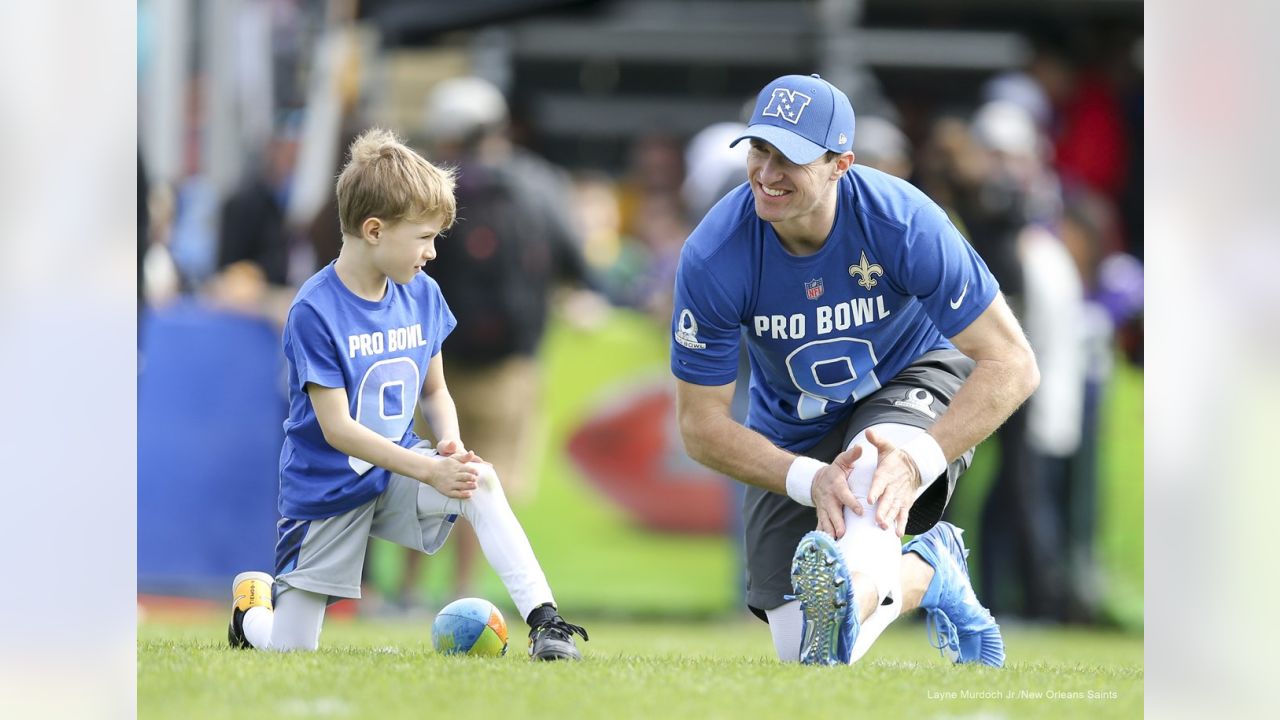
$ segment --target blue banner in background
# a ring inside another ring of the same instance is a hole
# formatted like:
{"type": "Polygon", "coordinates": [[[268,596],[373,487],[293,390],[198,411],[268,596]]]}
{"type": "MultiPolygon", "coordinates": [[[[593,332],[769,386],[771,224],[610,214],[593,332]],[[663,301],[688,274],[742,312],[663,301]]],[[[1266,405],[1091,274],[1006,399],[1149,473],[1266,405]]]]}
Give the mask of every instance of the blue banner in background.
{"type": "Polygon", "coordinates": [[[284,381],[285,366],[278,329],[265,320],[207,308],[195,302],[186,302],[148,314],[141,323],[142,342],[138,383],[138,592],[223,597],[236,573],[247,570],[272,571],[275,534],[278,462],[287,408],[284,381]]]}

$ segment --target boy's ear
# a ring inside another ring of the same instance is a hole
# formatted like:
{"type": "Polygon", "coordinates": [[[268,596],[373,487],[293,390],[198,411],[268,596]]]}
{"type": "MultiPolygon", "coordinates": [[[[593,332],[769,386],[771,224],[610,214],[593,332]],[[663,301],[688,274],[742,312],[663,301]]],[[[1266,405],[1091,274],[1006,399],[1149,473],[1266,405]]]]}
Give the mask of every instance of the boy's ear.
{"type": "Polygon", "coordinates": [[[361,230],[363,237],[372,243],[377,244],[380,240],[381,232],[386,228],[380,218],[370,217],[364,220],[361,225],[361,230]]]}

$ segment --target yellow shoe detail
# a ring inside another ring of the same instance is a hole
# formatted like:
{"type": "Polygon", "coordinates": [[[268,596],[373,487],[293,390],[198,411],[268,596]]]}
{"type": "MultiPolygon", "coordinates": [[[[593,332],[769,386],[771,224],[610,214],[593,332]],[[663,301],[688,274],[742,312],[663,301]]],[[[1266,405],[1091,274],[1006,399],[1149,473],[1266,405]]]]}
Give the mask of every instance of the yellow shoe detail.
{"type": "Polygon", "coordinates": [[[272,584],[258,577],[249,577],[241,580],[234,589],[234,607],[239,610],[246,611],[253,607],[264,607],[272,610],[272,584]]]}

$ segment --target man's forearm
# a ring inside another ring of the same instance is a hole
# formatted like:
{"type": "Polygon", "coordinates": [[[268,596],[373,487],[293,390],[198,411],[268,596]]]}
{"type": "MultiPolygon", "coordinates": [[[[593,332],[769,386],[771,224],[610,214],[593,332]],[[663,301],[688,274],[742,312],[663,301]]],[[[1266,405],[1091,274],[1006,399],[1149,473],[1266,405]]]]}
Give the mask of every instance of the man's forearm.
{"type": "Polygon", "coordinates": [[[681,421],[681,428],[687,452],[696,461],[720,473],[740,481],[782,494],[787,494],[786,477],[795,455],[776,447],[762,435],[745,427],[726,416],[713,415],[706,417],[681,421]]]}
{"type": "Polygon", "coordinates": [[[978,360],[973,371],[953,399],[948,409],[929,431],[941,448],[948,462],[953,461],[988,437],[1026,400],[1038,385],[1039,377],[1033,356],[1028,355],[1009,360],[978,360]]]}

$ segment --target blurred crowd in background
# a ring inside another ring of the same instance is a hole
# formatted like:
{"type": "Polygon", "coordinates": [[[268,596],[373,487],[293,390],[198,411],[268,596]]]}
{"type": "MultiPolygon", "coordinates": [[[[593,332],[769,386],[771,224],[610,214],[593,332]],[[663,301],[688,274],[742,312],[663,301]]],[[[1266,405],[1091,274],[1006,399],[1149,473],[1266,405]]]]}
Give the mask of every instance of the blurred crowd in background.
{"type": "MultiPolygon", "coordinates": [[[[1142,8],[1140,2],[702,2],[357,2],[353,0],[143,0],[139,4],[139,309],[140,315],[189,301],[282,324],[296,286],[336,256],[341,242],[331,188],[350,138],[371,125],[389,126],[431,160],[459,168],[459,223],[439,244],[439,259],[428,268],[461,322],[443,348],[465,438],[498,466],[516,504],[533,491],[540,392],[538,352],[551,313],[589,329],[623,310],[648,315],[655,339],[669,337],[674,271],[684,239],[719,197],[745,180],[745,145],[730,149],[757,89],[779,74],[818,72],[851,95],[856,113],[855,161],[911,181],[941,205],[991,267],[1038,353],[1043,382],[1037,394],[999,431],[999,468],[981,516],[983,596],[997,613],[1076,623],[1097,619],[1099,590],[1096,563],[1099,403],[1115,362],[1142,364],[1142,8]]],[[[414,605],[417,580],[411,569],[394,603],[414,605]]],[[[457,584],[467,588],[469,561],[459,561],[457,584]]]]}

